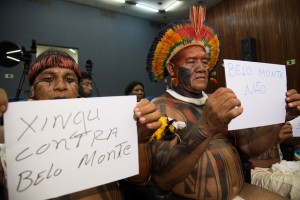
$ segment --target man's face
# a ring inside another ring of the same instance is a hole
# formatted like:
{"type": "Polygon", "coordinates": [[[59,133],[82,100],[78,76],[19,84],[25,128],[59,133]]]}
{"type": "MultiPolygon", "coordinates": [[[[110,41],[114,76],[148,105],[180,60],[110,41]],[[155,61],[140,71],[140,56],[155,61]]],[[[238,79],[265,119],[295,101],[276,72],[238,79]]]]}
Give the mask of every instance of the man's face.
{"type": "Polygon", "coordinates": [[[87,95],[87,96],[92,94],[92,81],[89,79],[83,79],[80,84],[81,87],[84,94],[87,95]]]}
{"type": "Polygon", "coordinates": [[[34,97],[39,100],[54,99],[78,98],[78,80],[76,75],[74,71],[70,69],[63,68],[57,67],[52,67],[54,68],[49,68],[44,70],[35,78],[34,83],[31,89],[34,97]]]}
{"type": "Polygon", "coordinates": [[[208,68],[209,70],[208,61],[208,56],[203,47],[197,46],[191,46],[185,48],[178,53],[174,62],[175,68],[175,75],[178,79],[179,83],[178,87],[182,88],[186,91],[194,93],[199,93],[206,89],[208,82],[208,68]]]}

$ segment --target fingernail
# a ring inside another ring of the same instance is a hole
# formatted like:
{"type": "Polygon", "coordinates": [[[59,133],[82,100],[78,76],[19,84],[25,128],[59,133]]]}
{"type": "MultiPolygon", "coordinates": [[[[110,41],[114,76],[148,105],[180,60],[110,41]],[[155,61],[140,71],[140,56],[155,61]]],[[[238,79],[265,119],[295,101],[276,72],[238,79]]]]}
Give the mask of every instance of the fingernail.
{"type": "Polygon", "coordinates": [[[141,122],[144,122],[146,120],[145,117],[143,117],[139,118],[140,123],[141,122]]]}
{"type": "Polygon", "coordinates": [[[6,107],[3,105],[0,107],[0,111],[3,112],[4,112],[4,111],[6,107]]]}

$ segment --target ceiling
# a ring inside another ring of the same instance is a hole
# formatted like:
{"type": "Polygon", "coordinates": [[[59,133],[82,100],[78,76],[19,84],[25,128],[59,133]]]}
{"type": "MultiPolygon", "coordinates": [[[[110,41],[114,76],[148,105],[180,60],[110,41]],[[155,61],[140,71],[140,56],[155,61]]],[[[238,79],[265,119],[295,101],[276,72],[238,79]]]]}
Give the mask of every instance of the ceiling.
{"type": "Polygon", "coordinates": [[[98,8],[102,10],[120,13],[142,18],[148,20],[167,24],[172,21],[180,19],[187,19],[188,17],[189,9],[191,5],[202,5],[209,9],[217,4],[223,0],[180,0],[179,5],[170,10],[166,12],[164,10],[177,0],[133,0],[125,1],[128,3],[121,3],[115,0],[65,0],[71,2],[85,5],[98,8]],[[159,12],[153,12],[146,10],[140,8],[134,5],[136,3],[141,4],[159,10],[159,12]]]}

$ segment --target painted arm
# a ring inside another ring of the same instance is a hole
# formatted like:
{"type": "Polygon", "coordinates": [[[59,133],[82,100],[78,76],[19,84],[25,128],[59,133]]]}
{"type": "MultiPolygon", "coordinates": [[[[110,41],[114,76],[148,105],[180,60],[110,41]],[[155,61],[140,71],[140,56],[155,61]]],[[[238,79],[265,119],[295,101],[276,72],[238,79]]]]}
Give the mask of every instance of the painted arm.
{"type": "MultiPolygon", "coordinates": [[[[3,113],[7,110],[8,104],[8,100],[6,92],[1,88],[0,89],[0,119],[2,120],[3,113]]],[[[4,132],[2,124],[0,126],[0,143],[4,143],[4,132]]]]}
{"type": "MultiPolygon", "coordinates": [[[[284,124],[277,124],[275,125],[265,126],[256,128],[246,129],[235,131],[235,137],[237,141],[237,145],[239,146],[242,151],[251,156],[257,156],[263,153],[276,144],[281,136],[279,135],[280,131],[283,127],[284,124]]],[[[287,104],[286,107],[286,121],[289,121],[299,116],[300,114],[300,94],[298,94],[296,90],[292,89],[292,90],[287,91],[285,100],[287,104]]]]}
{"type": "Polygon", "coordinates": [[[235,138],[236,144],[243,152],[251,157],[256,157],[267,151],[270,148],[275,145],[278,138],[280,129],[281,129],[282,125],[278,124],[279,125],[273,125],[261,127],[245,129],[238,130],[233,132],[235,138]]]}
{"type": "MultiPolygon", "coordinates": [[[[7,110],[8,104],[8,99],[6,93],[3,89],[0,88],[0,119],[2,120],[3,113],[7,110]]],[[[6,182],[4,172],[3,167],[0,161],[0,186],[1,188],[5,188],[6,186],[5,187],[6,182]]],[[[0,143],[4,143],[4,130],[2,124],[0,126],[0,143]]],[[[7,191],[2,191],[5,192],[7,191]]]]}
{"type": "Polygon", "coordinates": [[[139,163],[139,174],[128,178],[128,180],[136,184],[140,184],[141,185],[145,184],[148,180],[150,176],[151,166],[152,161],[151,150],[148,142],[153,132],[161,126],[161,123],[157,120],[160,118],[161,114],[159,110],[156,105],[150,102],[146,99],[142,99],[137,105],[134,110],[134,113],[138,120],[137,124],[138,138],[139,163]]]}

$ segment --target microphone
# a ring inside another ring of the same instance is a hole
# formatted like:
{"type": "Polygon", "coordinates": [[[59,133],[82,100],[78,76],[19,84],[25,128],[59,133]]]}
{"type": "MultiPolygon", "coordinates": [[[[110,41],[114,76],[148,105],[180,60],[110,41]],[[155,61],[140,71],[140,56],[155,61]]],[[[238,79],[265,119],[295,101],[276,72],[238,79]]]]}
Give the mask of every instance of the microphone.
{"type": "Polygon", "coordinates": [[[33,39],[32,39],[31,52],[35,54],[36,54],[37,50],[37,48],[36,41],[33,39]]]}
{"type": "Polygon", "coordinates": [[[92,76],[92,70],[93,64],[91,60],[89,58],[87,61],[86,59],[86,63],[85,67],[88,74],[92,76]]]}

